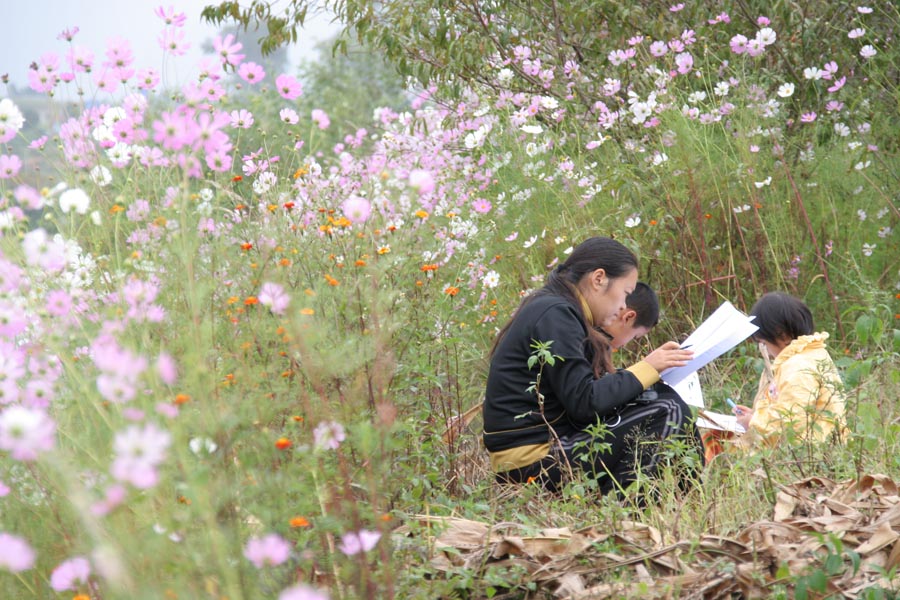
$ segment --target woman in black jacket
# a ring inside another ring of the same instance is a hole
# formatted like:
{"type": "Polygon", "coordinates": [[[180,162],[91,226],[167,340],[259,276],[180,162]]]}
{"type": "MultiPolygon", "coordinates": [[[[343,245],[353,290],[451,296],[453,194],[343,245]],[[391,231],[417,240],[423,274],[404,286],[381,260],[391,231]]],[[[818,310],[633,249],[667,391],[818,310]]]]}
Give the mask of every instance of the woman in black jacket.
{"type": "Polygon", "coordinates": [[[499,333],[493,346],[484,404],[484,442],[490,454],[492,468],[501,482],[526,482],[537,480],[553,492],[559,488],[567,464],[597,475],[602,493],[626,488],[640,470],[651,477],[657,468],[660,441],[679,436],[698,444],[689,409],[670,387],[657,383],[664,369],[685,365],[693,353],[670,340],[627,369],[617,371],[612,365],[609,338],[600,331],[624,308],[626,297],[637,285],[637,259],[625,246],[607,237],[593,237],[576,246],[566,261],[551,272],[544,287],[525,298],[511,319],[499,333]],[[537,344],[548,344],[551,361],[529,361],[537,344]],[[587,429],[600,423],[605,434],[598,439],[587,429]],[[596,440],[601,451],[588,453],[582,448],[596,440]]]}

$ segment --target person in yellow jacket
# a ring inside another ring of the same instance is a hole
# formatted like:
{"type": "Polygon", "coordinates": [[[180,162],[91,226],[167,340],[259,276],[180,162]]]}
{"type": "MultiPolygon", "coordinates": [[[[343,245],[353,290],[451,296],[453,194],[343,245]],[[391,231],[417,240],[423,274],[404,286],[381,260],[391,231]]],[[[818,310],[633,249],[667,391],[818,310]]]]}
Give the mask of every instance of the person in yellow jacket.
{"type": "Polygon", "coordinates": [[[738,404],[734,409],[738,422],[746,429],[746,433],[735,438],[736,445],[745,449],[763,446],[774,446],[783,441],[810,441],[823,442],[835,436],[843,437],[845,431],[845,400],[841,379],[826,346],[828,332],[816,332],[811,311],[801,300],[781,292],[771,292],[762,296],[750,311],[759,330],[752,336],[758,342],[766,362],[752,408],[738,404]]]}

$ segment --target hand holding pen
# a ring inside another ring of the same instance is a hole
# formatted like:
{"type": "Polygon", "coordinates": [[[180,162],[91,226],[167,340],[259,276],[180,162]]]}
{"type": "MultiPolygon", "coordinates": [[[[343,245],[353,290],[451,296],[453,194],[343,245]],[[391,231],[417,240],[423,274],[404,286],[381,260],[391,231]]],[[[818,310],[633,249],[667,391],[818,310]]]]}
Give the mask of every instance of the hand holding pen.
{"type": "Polygon", "coordinates": [[[745,430],[749,428],[750,421],[753,415],[753,411],[751,408],[737,404],[730,398],[726,398],[726,403],[731,407],[733,412],[737,416],[737,421],[745,430]]]}

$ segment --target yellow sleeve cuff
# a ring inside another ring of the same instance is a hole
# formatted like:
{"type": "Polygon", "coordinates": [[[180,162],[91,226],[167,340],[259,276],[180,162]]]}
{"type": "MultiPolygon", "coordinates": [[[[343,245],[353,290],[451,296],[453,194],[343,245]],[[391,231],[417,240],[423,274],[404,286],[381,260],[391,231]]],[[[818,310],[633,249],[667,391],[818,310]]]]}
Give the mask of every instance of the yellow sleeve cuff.
{"type": "Polygon", "coordinates": [[[660,380],[660,375],[650,364],[645,361],[642,361],[630,366],[625,369],[635,375],[645,389],[654,384],[660,380]]]}

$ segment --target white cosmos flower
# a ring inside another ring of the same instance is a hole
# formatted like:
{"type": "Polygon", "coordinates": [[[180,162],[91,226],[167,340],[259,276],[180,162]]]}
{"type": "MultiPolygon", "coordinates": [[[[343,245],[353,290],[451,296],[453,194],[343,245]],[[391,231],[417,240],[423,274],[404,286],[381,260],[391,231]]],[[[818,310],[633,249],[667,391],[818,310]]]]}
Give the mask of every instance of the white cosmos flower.
{"type": "Polygon", "coordinates": [[[628,217],[625,221],[625,226],[628,228],[633,228],[637,226],[642,222],[640,216],[635,214],[628,217]]]}
{"type": "Polygon", "coordinates": [[[793,95],[795,88],[794,83],[783,83],[778,89],[776,93],[779,97],[783,98],[787,98],[793,95]]]}
{"type": "Polygon", "coordinates": [[[771,175],[764,180],[759,182],[754,182],[755,187],[759,189],[760,188],[771,185],[771,179],[772,181],[771,175]]]}
{"type": "Polygon", "coordinates": [[[495,271],[492,270],[487,272],[484,276],[482,280],[484,287],[491,289],[496,288],[499,283],[499,274],[495,271]]]}
{"type": "Polygon", "coordinates": [[[543,132],[542,126],[538,125],[523,125],[520,129],[524,132],[532,134],[539,134],[543,132]]]}
{"type": "Polygon", "coordinates": [[[864,243],[862,250],[863,255],[868,257],[872,255],[877,246],[876,244],[872,244],[864,243]]]}
{"type": "Polygon", "coordinates": [[[803,72],[805,78],[809,80],[818,80],[822,78],[823,72],[816,67],[806,67],[803,72]]]}
{"type": "Polygon", "coordinates": [[[63,213],[67,213],[73,210],[78,214],[86,214],[90,203],[90,199],[86,193],[80,188],[73,188],[64,191],[59,198],[59,208],[63,213]]]}
{"type": "Polygon", "coordinates": [[[108,168],[102,165],[97,165],[91,169],[89,174],[92,180],[100,187],[104,187],[108,185],[112,182],[112,178],[111,173],[108,168]]]}
{"type": "Polygon", "coordinates": [[[777,38],[776,32],[772,29],[768,27],[764,27],[757,32],[755,39],[763,45],[766,46],[773,44],[777,38]]]}
{"type": "Polygon", "coordinates": [[[876,49],[870,45],[866,45],[861,48],[859,53],[861,57],[867,59],[875,56],[877,53],[876,49]]]}

